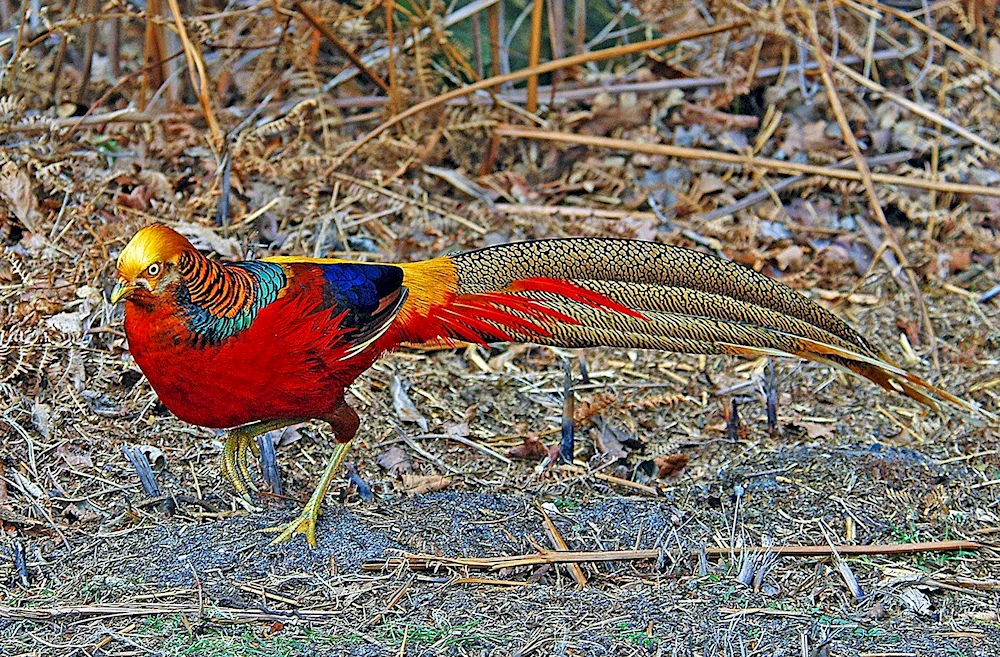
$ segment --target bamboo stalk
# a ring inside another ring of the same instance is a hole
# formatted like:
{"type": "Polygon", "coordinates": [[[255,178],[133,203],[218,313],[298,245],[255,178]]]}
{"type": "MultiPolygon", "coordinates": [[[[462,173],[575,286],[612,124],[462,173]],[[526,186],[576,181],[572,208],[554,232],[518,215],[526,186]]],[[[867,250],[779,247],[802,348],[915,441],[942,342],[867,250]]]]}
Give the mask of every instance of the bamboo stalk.
{"type": "MultiPolygon", "coordinates": [[[[553,522],[542,505],[538,502],[537,507],[543,518],[543,523],[547,534],[555,549],[559,551],[569,551],[568,545],[565,541],[558,528],[553,522]]],[[[578,586],[581,590],[587,586],[587,579],[580,566],[573,562],[569,567],[571,573],[578,586]]]]}
{"type": "Polygon", "coordinates": [[[163,34],[162,27],[151,18],[159,18],[161,11],[160,0],[148,0],[146,7],[144,43],[144,66],[139,102],[140,113],[146,110],[147,93],[160,87],[166,79],[163,68],[166,51],[163,34]],[[150,65],[157,62],[161,63],[156,66],[150,65]]]}
{"type": "Polygon", "coordinates": [[[477,74],[477,79],[481,79],[485,75],[482,48],[482,39],[480,14],[478,13],[472,15],[472,43],[475,69],[477,74]]]}
{"type": "MultiPolygon", "coordinates": [[[[93,62],[97,39],[97,32],[99,25],[97,21],[91,21],[87,27],[85,35],[85,41],[84,64],[81,78],[80,87],[77,94],[77,103],[82,106],[86,100],[86,92],[89,85],[93,68],[93,62]]],[[[85,12],[92,14],[96,14],[98,9],[98,4],[97,0],[89,0],[85,12]]]]}
{"type": "MultiPolygon", "coordinates": [[[[426,569],[439,565],[469,568],[475,570],[499,570],[507,568],[567,563],[595,563],[600,562],[658,560],[665,551],[658,549],[640,549],[635,550],[581,551],[541,551],[531,554],[491,558],[457,558],[418,554],[408,554],[404,557],[364,563],[362,567],[367,571],[376,571],[403,566],[416,570],[426,569]]],[[[706,547],[707,554],[714,556],[725,556],[747,552],[771,552],[784,557],[822,557],[831,556],[836,552],[842,555],[894,555],[965,550],[974,551],[982,547],[981,543],[960,540],[866,545],[828,545],[738,546],[706,547]]],[[[694,549],[686,551],[691,555],[697,555],[700,550],[694,549]]]]}
{"type": "MultiPolygon", "coordinates": [[[[68,36],[64,34],[60,37],[60,42],[53,66],[53,76],[50,87],[51,104],[56,105],[58,102],[58,85],[68,45],[68,36]]],[[[76,10],[77,0],[70,0],[67,10],[67,12],[71,17],[76,10]]]]}
{"type": "MultiPolygon", "coordinates": [[[[601,148],[696,160],[706,160],[733,164],[745,169],[763,168],[786,174],[798,173],[852,181],[863,181],[858,171],[749,156],[732,153],[662,144],[650,144],[611,138],[543,130],[506,124],[501,124],[494,130],[497,135],[585,145],[601,148]]],[[[931,180],[878,173],[871,173],[872,180],[878,183],[929,190],[996,197],[1000,197],[1000,188],[978,185],[931,180]]]]}
{"type": "MultiPolygon", "coordinates": [[[[531,28],[529,50],[529,68],[537,67],[540,61],[542,21],[544,6],[544,0],[534,0],[531,16],[531,28]]],[[[526,110],[532,114],[536,113],[538,104],[538,73],[528,76],[528,84],[526,110]]]]}

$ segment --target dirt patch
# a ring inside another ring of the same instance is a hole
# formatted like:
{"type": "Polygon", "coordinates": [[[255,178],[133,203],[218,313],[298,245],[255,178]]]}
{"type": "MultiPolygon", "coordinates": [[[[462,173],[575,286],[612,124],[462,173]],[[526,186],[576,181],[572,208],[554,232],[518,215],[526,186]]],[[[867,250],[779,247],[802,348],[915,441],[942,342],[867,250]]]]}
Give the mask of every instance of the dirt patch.
{"type": "Polygon", "coordinates": [[[56,549],[30,570],[63,606],[164,605],[160,613],[135,618],[71,616],[48,624],[0,620],[0,630],[9,649],[22,648],[27,631],[53,633],[71,622],[75,636],[97,636],[137,622],[140,629],[129,640],[152,651],[202,648],[245,650],[252,654],[396,654],[405,642],[407,655],[437,654],[446,648],[468,654],[654,654],[710,654],[750,648],[768,653],[807,643],[836,655],[872,652],[991,655],[1000,633],[985,620],[1000,600],[995,592],[943,590],[918,583],[954,569],[982,578],[996,575],[988,557],[971,553],[849,559],[866,599],[854,601],[830,560],[781,558],[755,590],[734,580],[743,560],[709,559],[707,572],[700,573],[696,556],[678,557],[675,549],[727,543],[733,528],[751,545],[770,535],[776,543],[810,543],[824,525],[838,533],[849,515],[858,526],[858,543],[905,542],[972,533],[976,518],[957,511],[932,521],[919,493],[944,488],[941,500],[959,508],[978,503],[970,493],[977,480],[975,469],[962,462],[940,465],[920,451],[871,445],[824,450],[806,445],[765,451],[719,473],[711,485],[682,482],[671,486],[665,499],[568,495],[555,498],[522,493],[448,492],[329,505],[323,516],[316,550],[299,543],[270,547],[263,529],[289,517],[287,511],[243,515],[197,524],[162,523],[137,527],[119,536],[86,540],[69,553],[56,549]],[[485,557],[532,553],[535,546],[548,547],[536,502],[547,498],[549,513],[573,550],[666,549],[660,568],[651,562],[584,564],[589,587],[580,591],[564,566],[490,573],[366,571],[361,566],[410,552],[455,557],[485,557]],[[250,624],[231,625],[227,609],[256,610],[271,616],[250,624]],[[910,496],[895,504],[866,504],[863,500],[886,499],[896,489],[910,496]],[[813,488],[839,478],[846,488],[833,495],[813,488]],[[462,583],[462,577],[484,577],[518,585],[462,583]],[[202,606],[183,621],[172,605],[202,606]],[[301,615],[320,608],[330,614],[319,621],[301,615]],[[796,516],[786,514],[792,499],[796,516]]]}

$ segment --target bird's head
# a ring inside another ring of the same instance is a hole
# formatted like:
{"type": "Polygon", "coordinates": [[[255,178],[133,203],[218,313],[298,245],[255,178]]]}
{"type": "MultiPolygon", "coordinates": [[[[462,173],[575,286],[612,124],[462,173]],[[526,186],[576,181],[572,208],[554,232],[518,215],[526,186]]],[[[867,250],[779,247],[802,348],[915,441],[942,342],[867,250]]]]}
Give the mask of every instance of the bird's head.
{"type": "Polygon", "coordinates": [[[162,224],[153,224],[137,232],[122,251],[117,262],[118,278],[110,299],[112,303],[131,297],[154,296],[162,292],[181,276],[178,271],[178,260],[183,253],[196,250],[187,239],[172,229],[162,224]]]}

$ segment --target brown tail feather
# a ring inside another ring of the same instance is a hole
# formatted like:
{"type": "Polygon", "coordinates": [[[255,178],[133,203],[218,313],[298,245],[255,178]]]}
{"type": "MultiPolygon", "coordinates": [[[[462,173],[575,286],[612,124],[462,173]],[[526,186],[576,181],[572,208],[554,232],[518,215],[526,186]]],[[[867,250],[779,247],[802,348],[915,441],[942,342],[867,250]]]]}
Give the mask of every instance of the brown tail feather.
{"type": "Polygon", "coordinates": [[[940,401],[997,419],[974,404],[953,396],[888,361],[841,319],[785,285],[732,262],[679,247],[640,241],[585,238],[516,243],[453,256],[458,276],[458,295],[503,292],[515,297],[532,299],[555,311],[553,317],[540,322],[540,332],[503,326],[504,333],[516,339],[564,347],[610,346],[669,350],[674,352],[758,356],[762,354],[798,356],[857,374],[890,391],[900,393],[934,409],[940,401]],[[524,291],[517,284],[526,279],[555,281],[563,287],[536,285],[534,291],[524,291]],[[593,303],[594,291],[621,310],[593,303]]]}

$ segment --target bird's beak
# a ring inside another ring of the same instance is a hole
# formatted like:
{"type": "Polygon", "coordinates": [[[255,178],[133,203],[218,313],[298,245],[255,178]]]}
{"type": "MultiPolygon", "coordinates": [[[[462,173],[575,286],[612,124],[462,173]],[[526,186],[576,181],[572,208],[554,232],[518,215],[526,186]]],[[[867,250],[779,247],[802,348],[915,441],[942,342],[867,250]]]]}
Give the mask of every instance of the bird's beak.
{"type": "Polygon", "coordinates": [[[111,294],[110,300],[112,304],[115,304],[131,295],[136,290],[136,285],[130,283],[124,279],[119,278],[111,294]]]}

